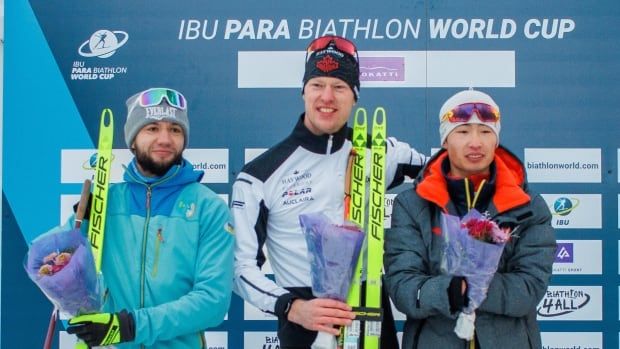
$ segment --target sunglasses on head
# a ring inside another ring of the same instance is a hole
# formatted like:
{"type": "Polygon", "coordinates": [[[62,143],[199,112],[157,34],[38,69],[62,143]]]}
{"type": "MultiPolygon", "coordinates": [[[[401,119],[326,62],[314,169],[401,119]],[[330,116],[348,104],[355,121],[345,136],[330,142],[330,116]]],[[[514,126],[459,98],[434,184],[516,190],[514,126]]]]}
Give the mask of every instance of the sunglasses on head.
{"type": "Polygon", "coordinates": [[[179,92],[175,90],[166,88],[151,88],[141,93],[139,97],[139,102],[140,106],[145,107],[155,106],[161,104],[165,98],[169,105],[179,109],[184,110],[187,108],[186,98],[179,92]]]}
{"type": "Polygon", "coordinates": [[[496,122],[500,120],[500,113],[499,109],[488,104],[484,103],[465,103],[457,106],[443,115],[442,117],[442,121],[446,120],[453,123],[457,123],[468,122],[475,113],[481,122],[496,122]]]}
{"type": "Polygon", "coordinates": [[[330,35],[331,36],[326,36],[320,37],[312,41],[307,48],[306,57],[310,56],[314,52],[325,49],[332,43],[339,50],[356,58],[357,60],[357,50],[355,44],[349,40],[343,37],[330,35]]]}

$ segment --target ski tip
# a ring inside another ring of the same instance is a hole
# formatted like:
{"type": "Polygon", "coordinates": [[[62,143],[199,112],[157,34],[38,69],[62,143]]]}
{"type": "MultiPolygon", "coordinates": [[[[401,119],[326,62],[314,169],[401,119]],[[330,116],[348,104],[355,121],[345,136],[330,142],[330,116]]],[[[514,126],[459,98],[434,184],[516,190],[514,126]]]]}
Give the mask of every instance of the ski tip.
{"type": "Polygon", "coordinates": [[[367,122],[367,114],[366,109],[362,107],[358,107],[355,113],[354,120],[354,124],[357,125],[365,125],[367,122]]]}
{"type": "Polygon", "coordinates": [[[109,108],[105,108],[102,110],[101,117],[101,127],[113,127],[113,114],[111,109],[109,108]]]}
{"type": "Polygon", "coordinates": [[[386,113],[384,108],[382,107],[377,107],[374,112],[373,119],[373,123],[376,125],[382,125],[386,123],[386,113]]]}

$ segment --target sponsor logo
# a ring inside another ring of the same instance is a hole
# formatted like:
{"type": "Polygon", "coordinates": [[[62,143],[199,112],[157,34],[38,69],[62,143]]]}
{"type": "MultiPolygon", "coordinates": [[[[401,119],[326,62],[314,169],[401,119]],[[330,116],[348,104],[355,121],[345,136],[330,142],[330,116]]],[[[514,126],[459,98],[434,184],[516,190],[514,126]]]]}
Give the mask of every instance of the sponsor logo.
{"type": "Polygon", "coordinates": [[[283,201],[283,205],[286,206],[297,204],[304,202],[312,201],[315,199],[311,196],[306,196],[302,197],[289,199],[283,201]]]}
{"type": "Polygon", "coordinates": [[[78,52],[82,57],[91,57],[106,58],[110,57],[128,41],[128,34],[123,31],[112,31],[104,29],[101,29],[92,34],[90,38],[80,45],[78,52]],[[88,51],[86,48],[88,45],[88,51]]]}
{"type": "Polygon", "coordinates": [[[566,290],[557,289],[555,290],[547,290],[545,296],[537,309],[537,315],[544,317],[557,317],[575,312],[585,307],[589,303],[591,298],[590,294],[583,290],[575,289],[564,289],[566,290]]]}
{"type": "Polygon", "coordinates": [[[280,349],[279,338],[276,336],[265,336],[264,343],[262,346],[263,349],[280,349]]]}
{"type": "Polygon", "coordinates": [[[283,185],[294,185],[298,182],[303,180],[307,180],[308,181],[312,178],[312,174],[311,173],[306,171],[302,172],[298,170],[295,170],[291,176],[284,177],[281,181],[282,186],[283,185]]]}
{"type": "Polygon", "coordinates": [[[330,72],[338,69],[339,67],[339,63],[332,57],[328,55],[327,55],[316,63],[316,67],[320,70],[324,72],[330,72]]]}
{"type": "Polygon", "coordinates": [[[152,106],[154,107],[146,107],[145,110],[146,114],[144,118],[157,120],[161,120],[165,117],[174,118],[176,118],[176,113],[177,109],[173,107],[152,106]]]}
{"type": "MultiPolygon", "coordinates": [[[[108,58],[114,55],[118,49],[125,45],[128,40],[129,35],[123,31],[113,31],[102,29],[92,34],[89,39],[82,43],[77,50],[78,54],[83,57],[90,58],[94,57],[103,59],[108,58]]],[[[70,80],[110,80],[116,77],[127,73],[127,66],[114,66],[86,65],[85,61],[77,60],[73,62],[70,75],[70,80]]]]}
{"type": "Polygon", "coordinates": [[[286,191],[281,195],[282,198],[287,197],[291,197],[309,193],[311,192],[312,188],[308,187],[309,188],[298,189],[300,190],[295,189],[286,191]]]}
{"type": "Polygon", "coordinates": [[[583,148],[526,148],[524,151],[525,159],[524,163],[526,168],[529,182],[534,183],[600,183],[602,170],[601,149],[597,148],[593,149],[583,148]]]}
{"type": "Polygon", "coordinates": [[[228,169],[229,164],[228,154],[229,150],[225,148],[223,149],[186,149],[183,154],[185,159],[187,159],[193,166],[194,170],[203,171],[204,174],[201,180],[201,183],[228,183],[228,178],[229,174],[228,169]]]}
{"type": "Polygon", "coordinates": [[[598,240],[558,240],[553,267],[553,275],[598,275],[602,274],[602,241],[598,240]]]}
{"type": "Polygon", "coordinates": [[[572,211],[578,207],[579,203],[579,199],[575,198],[559,197],[554,201],[552,209],[555,215],[564,216],[569,215],[572,211]]]}
{"type": "Polygon", "coordinates": [[[599,194],[542,194],[552,214],[552,225],[554,228],[567,229],[590,228],[601,228],[602,224],[602,196],[599,194]]]}
{"type": "Polygon", "coordinates": [[[263,349],[280,349],[280,343],[276,332],[244,332],[244,349],[254,349],[258,348],[263,349]]]}
{"type": "MultiPolygon", "coordinates": [[[[97,162],[97,153],[93,153],[87,160],[82,163],[82,168],[85,170],[95,170],[97,162]]],[[[112,162],[114,159],[114,154],[112,154],[111,159],[112,162]]]]}
{"type": "Polygon", "coordinates": [[[404,57],[362,57],[360,60],[360,81],[405,81],[404,71],[405,69],[404,57]]]}
{"type": "Polygon", "coordinates": [[[555,263],[573,263],[574,258],[573,257],[573,247],[574,247],[573,243],[558,243],[557,246],[555,257],[555,263]]]}
{"type": "Polygon", "coordinates": [[[196,205],[195,203],[191,203],[187,204],[185,202],[181,201],[180,203],[179,201],[179,207],[180,209],[185,211],[184,213],[186,217],[187,218],[191,218],[195,213],[196,209],[196,205]]]}

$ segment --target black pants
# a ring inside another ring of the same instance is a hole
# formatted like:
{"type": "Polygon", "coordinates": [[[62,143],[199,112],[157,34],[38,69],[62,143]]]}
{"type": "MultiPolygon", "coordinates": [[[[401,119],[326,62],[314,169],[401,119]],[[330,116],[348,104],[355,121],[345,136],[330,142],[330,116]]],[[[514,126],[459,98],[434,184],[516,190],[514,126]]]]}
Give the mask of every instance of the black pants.
{"type": "MultiPolygon", "coordinates": [[[[286,319],[281,318],[278,322],[278,335],[281,349],[309,349],[316,337],[317,332],[308,330],[297,324],[290,322],[286,319]]],[[[383,286],[382,291],[383,318],[381,328],[380,349],[399,349],[396,328],[388,296],[383,286]]],[[[309,296],[309,289],[288,289],[293,293],[299,297],[305,299],[312,299],[313,297],[309,296]]],[[[364,283],[361,290],[361,294],[364,295],[365,283],[364,283]]],[[[363,349],[363,339],[360,348],[363,349]]]]}

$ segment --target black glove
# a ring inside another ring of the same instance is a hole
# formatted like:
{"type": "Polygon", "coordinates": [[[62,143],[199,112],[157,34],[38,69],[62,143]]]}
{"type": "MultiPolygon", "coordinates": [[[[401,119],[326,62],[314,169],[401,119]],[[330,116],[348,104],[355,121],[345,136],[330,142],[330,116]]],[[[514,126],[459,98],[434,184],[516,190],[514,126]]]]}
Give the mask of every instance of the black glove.
{"type": "Polygon", "coordinates": [[[464,293],[462,293],[462,282],[465,281],[465,278],[460,276],[454,276],[451,281],[447,290],[449,303],[450,307],[450,312],[454,313],[461,310],[468,305],[469,301],[467,294],[467,286],[464,293]]]}
{"type": "Polygon", "coordinates": [[[69,326],[66,331],[70,334],[74,334],[80,339],[86,343],[89,347],[110,345],[134,340],[135,336],[135,325],[133,315],[124,310],[118,313],[101,313],[89,314],[75,317],[69,320],[69,326]]]}

